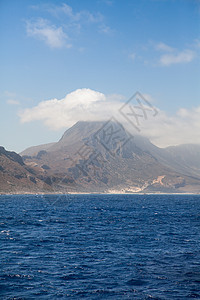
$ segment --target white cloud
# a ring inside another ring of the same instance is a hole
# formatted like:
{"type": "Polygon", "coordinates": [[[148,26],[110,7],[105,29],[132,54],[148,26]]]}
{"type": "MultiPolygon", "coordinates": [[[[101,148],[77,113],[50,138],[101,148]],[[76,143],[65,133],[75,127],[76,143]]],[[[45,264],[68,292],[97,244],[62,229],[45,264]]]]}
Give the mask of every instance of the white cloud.
{"type": "Polygon", "coordinates": [[[75,91],[68,94],[61,100],[55,99],[45,101],[41,102],[36,106],[30,109],[26,109],[20,113],[21,122],[24,123],[33,121],[38,120],[42,120],[46,125],[52,129],[56,130],[62,128],[66,128],[72,126],[76,122],[80,120],[104,120],[112,116],[112,112],[116,107],[116,105],[119,101],[119,97],[115,103],[110,95],[108,98],[103,94],[90,89],[79,89],[75,91]]]}
{"type": "Polygon", "coordinates": [[[113,32],[110,27],[104,24],[101,24],[99,27],[99,32],[102,33],[107,34],[111,34],[113,32]]]}
{"type": "Polygon", "coordinates": [[[12,105],[20,105],[20,102],[16,99],[17,97],[16,93],[8,91],[4,91],[3,95],[6,100],[5,100],[7,104],[12,105]]]}
{"type": "Polygon", "coordinates": [[[136,56],[136,54],[135,53],[131,53],[129,56],[129,57],[133,62],[135,60],[136,56]]]}
{"type": "Polygon", "coordinates": [[[93,26],[100,33],[110,34],[112,31],[110,27],[105,24],[104,16],[98,12],[91,12],[88,10],[77,10],[75,11],[72,7],[65,3],[61,5],[49,4],[48,5],[44,4],[37,6],[37,10],[43,12],[51,14],[51,21],[52,17],[56,18],[56,23],[61,25],[54,25],[46,20],[42,18],[35,20],[31,21],[27,21],[26,26],[27,35],[33,37],[37,38],[44,41],[47,45],[53,48],[72,47],[71,43],[69,43],[69,39],[74,40],[77,38],[76,35],[79,35],[83,29],[87,26],[93,26]]]}
{"type": "Polygon", "coordinates": [[[13,99],[9,99],[5,102],[7,102],[7,104],[12,105],[18,105],[21,103],[18,101],[13,99]]]}
{"type": "Polygon", "coordinates": [[[199,39],[195,39],[194,44],[195,42],[195,47],[198,48],[200,48],[200,40],[199,39]]]}
{"type": "Polygon", "coordinates": [[[195,55],[194,51],[190,50],[185,50],[176,54],[165,54],[160,57],[160,64],[164,66],[168,66],[173,64],[188,63],[192,61],[194,59],[195,55]]]}
{"type": "Polygon", "coordinates": [[[174,64],[178,64],[189,63],[193,61],[197,54],[197,50],[199,45],[200,44],[198,39],[196,39],[193,44],[190,45],[190,48],[186,49],[183,49],[181,52],[179,49],[173,48],[170,46],[162,42],[155,44],[154,42],[154,46],[155,50],[165,52],[159,57],[159,61],[158,62],[160,66],[169,66],[174,64]]]}
{"type": "Polygon", "coordinates": [[[195,108],[189,109],[182,108],[178,110],[175,116],[168,116],[164,111],[159,111],[158,115],[154,118],[148,120],[148,126],[142,130],[142,133],[150,138],[152,142],[156,144],[161,147],[165,147],[170,145],[174,145],[194,143],[194,144],[199,143],[200,145],[200,134],[199,136],[200,128],[200,106],[195,108]]]}
{"type": "Polygon", "coordinates": [[[156,50],[159,50],[167,52],[173,52],[175,49],[169,46],[164,43],[160,42],[162,43],[159,43],[155,46],[156,50]]]}
{"type": "Polygon", "coordinates": [[[60,6],[53,5],[52,7],[48,7],[47,10],[49,12],[53,15],[59,18],[61,14],[63,14],[69,18],[71,22],[86,21],[84,22],[98,23],[103,21],[103,15],[99,13],[98,12],[94,14],[87,10],[81,10],[77,12],[74,12],[73,8],[67,4],[65,3],[64,3],[60,6]]]}
{"type": "Polygon", "coordinates": [[[153,105],[153,103],[157,102],[156,101],[155,98],[154,98],[149,94],[143,94],[143,96],[147,101],[153,105]]]}
{"type": "Polygon", "coordinates": [[[16,97],[16,93],[8,91],[5,91],[4,94],[6,97],[15,98],[16,97]]]}
{"type": "Polygon", "coordinates": [[[112,6],[113,5],[113,1],[109,0],[102,0],[102,2],[109,6],[112,6]]]}
{"type": "MultiPolygon", "coordinates": [[[[134,135],[138,133],[132,125],[126,121],[124,117],[120,115],[119,110],[122,106],[125,100],[124,96],[118,95],[105,95],[102,93],[89,89],[79,89],[68,94],[62,100],[54,99],[40,102],[37,106],[23,110],[20,114],[20,118],[22,123],[40,120],[47,126],[52,129],[55,130],[68,128],[78,121],[93,121],[108,120],[113,116],[126,127],[134,135]]],[[[150,138],[152,142],[161,147],[186,143],[200,143],[200,107],[190,109],[180,108],[174,116],[170,116],[158,109],[158,114],[154,118],[152,113],[147,113],[147,120],[139,118],[141,134],[150,138]]],[[[149,95],[142,95],[151,103],[153,102],[153,98],[149,95]]]]}
{"type": "Polygon", "coordinates": [[[32,22],[27,22],[26,26],[27,34],[28,36],[32,36],[44,41],[46,44],[52,48],[58,48],[67,47],[67,48],[71,47],[71,45],[68,41],[68,36],[64,32],[62,27],[57,27],[54,25],[50,25],[47,20],[41,19],[36,20],[38,21],[32,22]]]}
{"type": "Polygon", "coordinates": [[[62,12],[69,17],[74,20],[78,21],[80,18],[80,14],[74,14],[72,8],[73,7],[71,7],[65,3],[64,2],[62,6],[60,6],[54,7],[52,11],[52,9],[48,11],[59,14],[60,13],[62,12]]]}

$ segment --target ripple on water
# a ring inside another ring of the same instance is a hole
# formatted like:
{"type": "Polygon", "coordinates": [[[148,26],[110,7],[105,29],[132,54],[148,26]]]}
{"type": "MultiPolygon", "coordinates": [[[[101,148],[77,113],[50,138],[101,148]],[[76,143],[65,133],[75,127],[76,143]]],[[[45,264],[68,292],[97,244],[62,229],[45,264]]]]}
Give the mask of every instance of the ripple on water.
{"type": "Polygon", "coordinates": [[[189,196],[147,195],[143,196],[131,195],[73,195],[62,197],[62,203],[55,202],[54,196],[38,197],[30,196],[24,196],[0,197],[0,236],[1,250],[0,299],[56,299],[63,298],[110,299],[160,299],[200,299],[200,217],[200,196],[189,196]],[[45,199],[50,199],[48,203],[44,204],[45,199]],[[54,205],[50,205],[51,201],[54,205]]]}

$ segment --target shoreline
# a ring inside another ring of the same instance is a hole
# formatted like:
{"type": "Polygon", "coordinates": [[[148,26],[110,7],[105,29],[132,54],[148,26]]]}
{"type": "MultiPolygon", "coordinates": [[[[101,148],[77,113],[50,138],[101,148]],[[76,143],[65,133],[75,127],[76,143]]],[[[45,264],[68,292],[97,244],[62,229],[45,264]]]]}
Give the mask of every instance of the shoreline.
{"type": "Polygon", "coordinates": [[[0,193],[0,197],[3,196],[49,196],[53,195],[54,196],[59,195],[57,196],[75,195],[144,195],[142,196],[147,195],[200,195],[200,192],[186,192],[180,193],[182,192],[173,193],[155,192],[154,193],[150,192],[144,193],[140,192],[132,193],[112,193],[88,192],[77,192],[59,193],[36,193],[24,192],[20,192],[18,193],[0,193]]]}

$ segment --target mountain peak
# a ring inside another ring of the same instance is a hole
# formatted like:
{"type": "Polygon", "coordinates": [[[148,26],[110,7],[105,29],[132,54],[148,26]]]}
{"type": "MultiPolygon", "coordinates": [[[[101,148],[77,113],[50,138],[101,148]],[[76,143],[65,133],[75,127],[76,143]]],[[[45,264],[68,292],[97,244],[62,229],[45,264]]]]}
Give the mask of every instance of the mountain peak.
{"type": "Polygon", "coordinates": [[[67,142],[68,144],[71,143],[73,144],[74,143],[83,139],[90,137],[100,130],[102,128],[109,122],[115,126],[116,126],[117,123],[114,121],[79,121],[76,123],[70,128],[66,130],[61,138],[58,143],[63,143],[67,142]]]}

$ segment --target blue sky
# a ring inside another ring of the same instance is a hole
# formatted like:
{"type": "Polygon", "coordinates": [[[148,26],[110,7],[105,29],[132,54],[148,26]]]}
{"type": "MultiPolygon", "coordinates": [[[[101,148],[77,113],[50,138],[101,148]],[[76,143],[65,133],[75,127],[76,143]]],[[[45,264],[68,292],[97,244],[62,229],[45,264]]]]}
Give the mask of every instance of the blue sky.
{"type": "MultiPolygon", "coordinates": [[[[182,137],[179,142],[200,142],[199,132],[200,106],[200,20],[200,2],[196,0],[85,0],[52,1],[0,0],[0,61],[1,71],[0,75],[1,145],[9,150],[20,151],[29,146],[50,142],[58,140],[65,129],[73,124],[81,114],[74,108],[73,114],[70,110],[69,106],[65,106],[65,114],[60,115],[53,105],[61,105],[60,100],[72,93],[70,100],[79,107],[79,98],[98,96],[110,103],[107,108],[112,111],[111,106],[115,107],[115,102],[124,102],[137,91],[146,95],[161,112],[158,127],[162,124],[166,125],[164,131],[156,132],[154,128],[149,135],[154,140],[158,140],[164,133],[169,140],[168,144],[176,143],[178,131],[172,141],[169,137],[178,123],[181,129],[189,123],[188,136],[182,137]],[[45,107],[50,104],[52,109],[48,111],[48,117],[41,109],[41,101],[45,107]],[[56,98],[56,104],[45,101],[56,98]],[[195,133],[190,141],[191,131],[195,133]],[[53,120],[60,126],[54,126],[53,120]],[[84,97],[86,88],[88,94],[84,97]],[[73,95],[76,90],[80,91],[73,95]]],[[[90,110],[91,101],[89,105],[86,99],[85,108],[90,110]]]]}

